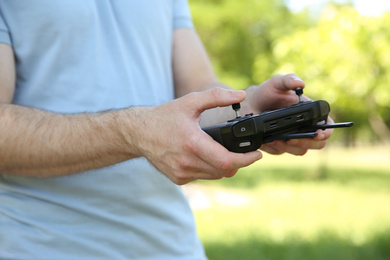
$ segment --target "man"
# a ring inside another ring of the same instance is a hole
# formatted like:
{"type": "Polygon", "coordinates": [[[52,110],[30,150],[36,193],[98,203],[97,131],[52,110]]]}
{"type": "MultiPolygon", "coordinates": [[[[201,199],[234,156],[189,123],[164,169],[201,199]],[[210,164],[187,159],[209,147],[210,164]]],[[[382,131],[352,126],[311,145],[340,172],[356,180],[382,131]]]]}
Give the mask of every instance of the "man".
{"type": "MultiPolygon", "coordinates": [[[[239,154],[229,152],[202,131],[199,123],[202,115],[202,125],[225,121],[231,109],[212,109],[243,101],[243,112],[258,112],[296,103],[296,96],[290,91],[305,84],[294,75],[276,76],[259,86],[248,88],[247,92],[230,90],[220,84],[213,72],[207,56],[193,28],[186,0],[113,1],[1,0],[0,8],[0,171],[0,259],[205,259],[204,251],[195,231],[193,216],[186,200],[177,184],[184,184],[197,179],[217,179],[233,176],[239,168],[249,165],[261,158],[261,151],[239,154]]],[[[320,133],[315,139],[273,143],[262,147],[264,151],[274,154],[286,152],[302,155],[309,149],[321,149],[331,134],[329,130],[320,133]]]]}

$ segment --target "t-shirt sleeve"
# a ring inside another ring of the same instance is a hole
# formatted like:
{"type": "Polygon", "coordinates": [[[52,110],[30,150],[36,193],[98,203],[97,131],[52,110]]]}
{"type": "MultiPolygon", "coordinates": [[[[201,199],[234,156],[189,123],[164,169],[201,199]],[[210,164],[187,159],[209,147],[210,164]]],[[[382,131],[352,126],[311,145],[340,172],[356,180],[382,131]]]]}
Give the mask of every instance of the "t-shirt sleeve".
{"type": "Polygon", "coordinates": [[[7,27],[2,14],[0,10],[0,41],[1,43],[5,43],[11,45],[11,39],[8,28],[7,27]]]}
{"type": "Polygon", "coordinates": [[[183,28],[194,28],[193,23],[188,2],[188,0],[174,0],[174,24],[173,22],[174,29],[183,28]]]}

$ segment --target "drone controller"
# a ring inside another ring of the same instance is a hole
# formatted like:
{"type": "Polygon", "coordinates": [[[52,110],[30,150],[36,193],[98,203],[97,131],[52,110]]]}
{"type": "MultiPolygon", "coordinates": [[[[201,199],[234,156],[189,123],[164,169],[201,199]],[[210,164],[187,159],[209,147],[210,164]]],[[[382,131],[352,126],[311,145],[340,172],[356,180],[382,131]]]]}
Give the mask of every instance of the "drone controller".
{"type": "Polygon", "coordinates": [[[315,138],[318,134],[316,130],[321,129],[351,127],[354,123],[350,122],[331,124],[327,124],[327,120],[330,109],[328,102],[322,100],[316,101],[303,101],[302,96],[303,92],[302,88],[297,88],[295,91],[299,99],[298,103],[285,108],[264,112],[257,115],[249,114],[240,117],[240,103],[234,104],[232,106],[236,113],[236,118],[222,124],[208,127],[202,129],[215,140],[232,152],[243,153],[256,150],[263,144],[279,140],[284,140],[308,138],[315,138]]]}

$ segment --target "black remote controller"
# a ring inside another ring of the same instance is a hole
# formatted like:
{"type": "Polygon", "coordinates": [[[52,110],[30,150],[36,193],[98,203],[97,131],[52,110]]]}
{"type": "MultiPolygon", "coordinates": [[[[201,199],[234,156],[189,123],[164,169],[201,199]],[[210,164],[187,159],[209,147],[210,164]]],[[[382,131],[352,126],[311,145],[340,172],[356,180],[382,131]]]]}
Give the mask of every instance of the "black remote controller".
{"type": "Polygon", "coordinates": [[[236,113],[236,118],[225,123],[208,127],[202,129],[215,140],[232,152],[243,153],[253,151],[259,149],[262,144],[268,143],[277,140],[285,140],[307,138],[313,138],[319,134],[315,131],[319,129],[350,127],[353,126],[353,122],[340,123],[334,124],[327,124],[327,120],[330,109],[328,102],[322,100],[316,101],[303,101],[301,96],[303,92],[301,88],[297,88],[295,91],[299,99],[298,103],[285,108],[264,112],[257,115],[249,114],[242,116],[239,115],[240,104],[235,104],[232,106],[236,113]]]}

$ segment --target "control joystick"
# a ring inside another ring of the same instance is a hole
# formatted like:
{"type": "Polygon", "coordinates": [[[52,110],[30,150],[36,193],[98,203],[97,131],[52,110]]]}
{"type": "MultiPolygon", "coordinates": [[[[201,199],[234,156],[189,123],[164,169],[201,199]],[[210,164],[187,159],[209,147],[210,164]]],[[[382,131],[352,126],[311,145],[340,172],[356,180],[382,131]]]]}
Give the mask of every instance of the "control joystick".
{"type": "Polygon", "coordinates": [[[300,103],[304,102],[302,97],[303,91],[303,89],[301,88],[297,88],[296,87],[295,92],[299,99],[299,103],[300,103]]]}
{"type": "Polygon", "coordinates": [[[236,103],[232,105],[232,107],[236,114],[236,118],[237,118],[241,117],[240,113],[240,109],[241,107],[240,103],[236,103]]]}
{"type": "Polygon", "coordinates": [[[236,114],[236,118],[228,121],[225,123],[208,127],[202,129],[216,141],[232,152],[243,153],[253,151],[259,149],[261,145],[278,140],[285,140],[307,138],[313,138],[319,134],[316,131],[320,129],[349,127],[353,126],[354,122],[327,124],[327,120],[330,109],[329,103],[323,100],[306,102],[302,98],[303,92],[302,88],[297,88],[295,91],[299,99],[299,103],[285,108],[264,112],[257,115],[249,114],[242,116],[240,114],[240,104],[238,103],[231,105],[236,114]]]}

